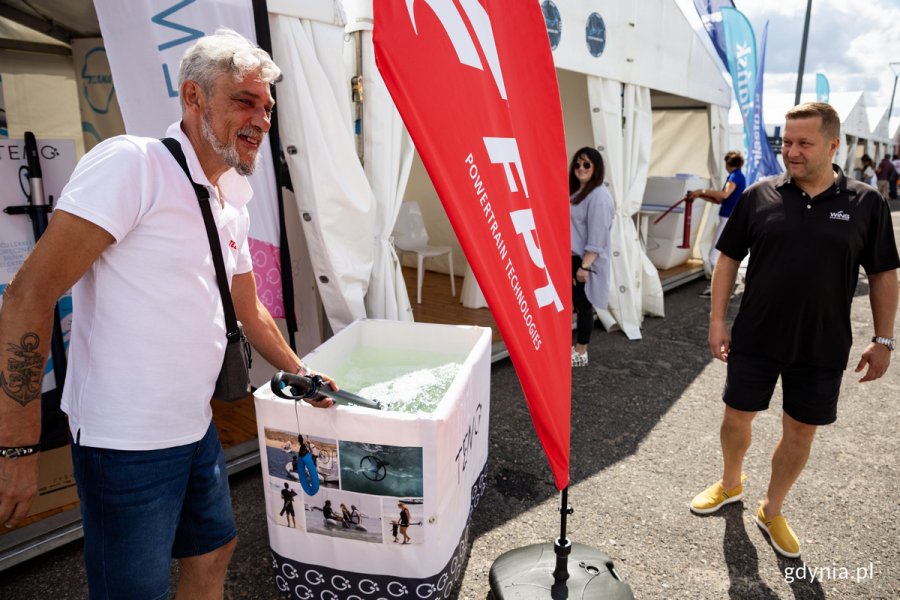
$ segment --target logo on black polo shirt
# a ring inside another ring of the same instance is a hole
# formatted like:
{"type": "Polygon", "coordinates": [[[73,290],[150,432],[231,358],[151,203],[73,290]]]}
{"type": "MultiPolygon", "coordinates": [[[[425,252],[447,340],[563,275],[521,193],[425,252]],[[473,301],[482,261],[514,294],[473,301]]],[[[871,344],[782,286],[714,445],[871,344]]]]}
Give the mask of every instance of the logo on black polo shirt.
{"type": "Polygon", "coordinates": [[[838,211],[836,212],[830,212],[830,219],[834,220],[849,221],[851,216],[843,211],[838,211]]]}

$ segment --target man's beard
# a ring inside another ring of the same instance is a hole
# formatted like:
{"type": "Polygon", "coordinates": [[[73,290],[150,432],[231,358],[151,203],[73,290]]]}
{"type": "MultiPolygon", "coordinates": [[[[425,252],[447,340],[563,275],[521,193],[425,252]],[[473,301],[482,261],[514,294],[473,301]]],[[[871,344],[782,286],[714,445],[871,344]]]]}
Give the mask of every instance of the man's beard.
{"type": "MultiPolygon", "coordinates": [[[[220,141],[213,130],[207,113],[201,117],[201,131],[204,138],[229,167],[234,168],[238,174],[245,176],[252,174],[262,158],[257,150],[251,163],[242,161],[235,145],[235,140],[230,140],[227,144],[220,141]]],[[[247,126],[238,130],[235,137],[243,135],[259,141],[263,139],[264,133],[259,127],[247,126]]]]}

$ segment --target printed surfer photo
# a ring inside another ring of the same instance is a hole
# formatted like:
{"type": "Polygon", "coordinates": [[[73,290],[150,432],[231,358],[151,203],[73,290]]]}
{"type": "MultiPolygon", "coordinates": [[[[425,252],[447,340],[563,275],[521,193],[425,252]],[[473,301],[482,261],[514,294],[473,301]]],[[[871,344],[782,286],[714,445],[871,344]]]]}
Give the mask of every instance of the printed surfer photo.
{"type": "Polygon", "coordinates": [[[304,496],[305,501],[304,512],[307,532],[339,538],[351,539],[373,543],[383,543],[382,528],[381,503],[380,498],[341,492],[330,489],[322,489],[314,496],[304,496]]]}
{"type": "Polygon", "coordinates": [[[301,474],[308,480],[307,468],[311,462],[318,474],[319,486],[335,488],[339,487],[339,475],[336,440],[275,429],[265,428],[268,470],[271,477],[294,482],[300,481],[301,474]]]}
{"type": "Polygon", "coordinates": [[[382,503],[385,543],[393,543],[401,545],[414,544],[419,545],[424,544],[424,506],[422,498],[405,498],[393,499],[384,498],[382,503]]]}
{"type": "Polygon", "coordinates": [[[423,455],[421,447],[406,447],[343,441],[339,443],[341,489],[360,493],[399,497],[420,497],[424,496],[423,485],[423,455]]]}
{"type": "MultiPolygon", "coordinates": [[[[270,512],[276,524],[290,528],[297,528],[296,513],[304,501],[300,498],[301,492],[300,486],[296,483],[284,481],[281,488],[277,492],[270,495],[273,510],[270,512]]],[[[274,486],[276,480],[272,480],[274,486]]]]}

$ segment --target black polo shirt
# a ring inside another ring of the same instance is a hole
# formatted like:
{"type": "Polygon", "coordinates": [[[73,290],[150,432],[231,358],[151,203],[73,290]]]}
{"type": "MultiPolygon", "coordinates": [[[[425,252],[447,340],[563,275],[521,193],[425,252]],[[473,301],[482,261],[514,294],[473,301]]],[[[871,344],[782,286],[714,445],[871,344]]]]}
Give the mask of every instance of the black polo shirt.
{"type": "Polygon", "coordinates": [[[850,309],[861,265],[868,275],[900,267],[888,204],[875,189],[846,177],[837,165],[832,165],[837,175],[833,186],[812,199],[785,174],[758,182],[745,190],[715,247],[738,262],[750,254],[743,299],[732,329],[731,351],[765,356],[789,363],[844,369],[847,365],[851,343],[850,309]]]}

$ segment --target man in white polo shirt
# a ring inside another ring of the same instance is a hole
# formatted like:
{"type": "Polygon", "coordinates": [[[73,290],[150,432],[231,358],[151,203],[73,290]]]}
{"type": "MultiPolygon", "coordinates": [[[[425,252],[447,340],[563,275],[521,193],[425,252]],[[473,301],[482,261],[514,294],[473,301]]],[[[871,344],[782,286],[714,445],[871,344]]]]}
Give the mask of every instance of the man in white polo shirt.
{"type": "MultiPolygon", "coordinates": [[[[236,541],[223,453],[211,419],[210,398],[223,361],[226,339],[223,309],[204,223],[195,191],[181,167],[158,139],[121,136],[102,142],[79,162],[44,235],[7,289],[0,317],[0,376],[4,382],[29,381],[30,394],[0,392],[0,450],[36,447],[40,434],[40,374],[49,349],[51,310],[56,299],[72,285],[74,310],[67,379],[62,402],[73,436],[73,456],[84,524],[86,565],[91,598],[166,598],[171,558],[181,559],[180,598],[222,598],[225,572],[236,541]]],[[[253,193],[245,177],[254,170],[274,105],[270,87],[281,75],[268,54],[231,30],[221,30],[188,48],[178,73],[183,116],[165,134],[181,143],[193,181],[208,188],[236,313],[250,342],[265,359],[282,370],[298,371],[302,366],[257,298],[247,239],[249,220],[246,205],[253,193]]],[[[13,527],[26,515],[36,490],[37,457],[0,451],[0,524],[13,527]]],[[[312,403],[327,407],[329,399],[312,403]]]]}

